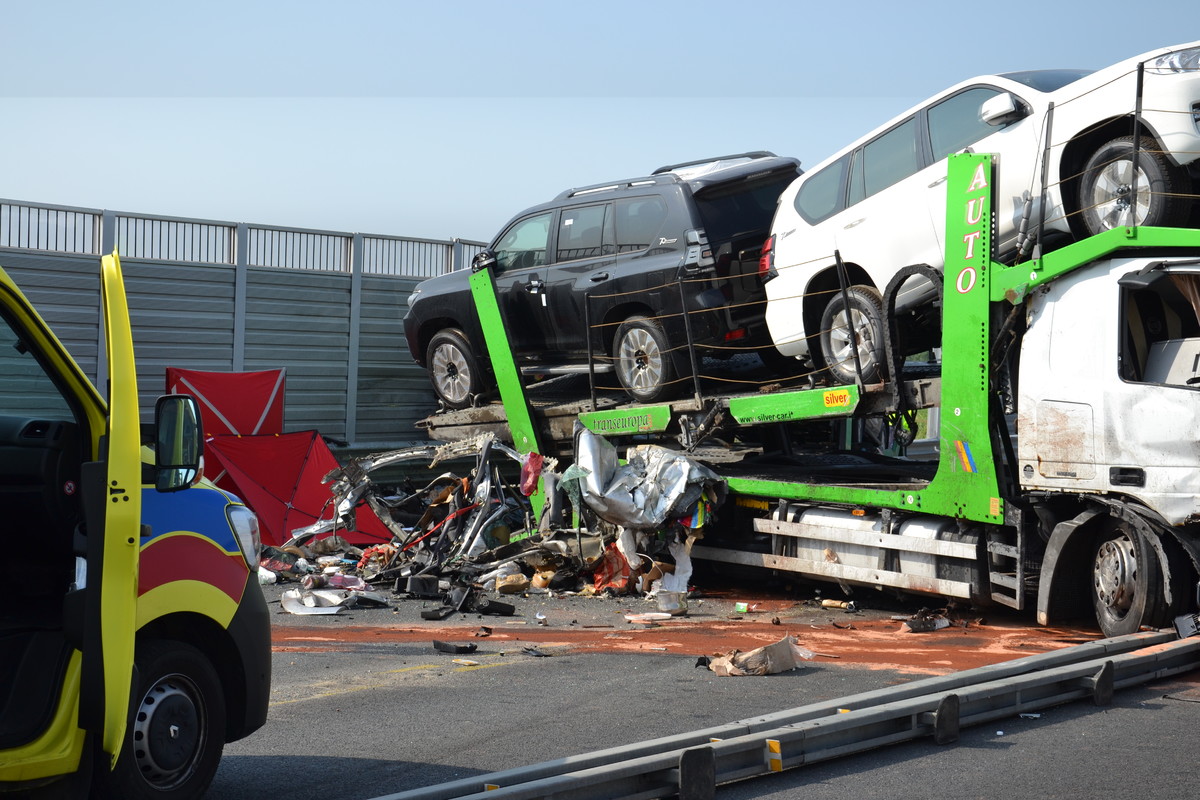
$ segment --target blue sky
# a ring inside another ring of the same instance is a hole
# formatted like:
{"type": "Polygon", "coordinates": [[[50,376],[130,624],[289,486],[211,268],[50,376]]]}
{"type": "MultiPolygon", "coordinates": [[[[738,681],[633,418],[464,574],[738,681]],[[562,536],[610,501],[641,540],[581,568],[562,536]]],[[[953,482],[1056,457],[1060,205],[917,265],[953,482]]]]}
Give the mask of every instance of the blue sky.
{"type": "Polygon", "coordinates": [[[1136,13],[1127,1],[978,3],[863,1],[852,3],[651,0],[574,3],[567,0],[270,2],[211,0],[201,3],[131,0],[0,0],[0,153],[4,153],[0,198],[207,219],[432,238],[489,239],[513,214],[573,186],[642,175],[666,163],[759,149],[795,156],[808,166],[932,93],[973,75],[1022,69],[1065,67],[1097,68],[1160,46],[1200,39],[1196,0],[1164,0],[1136,13]]]}

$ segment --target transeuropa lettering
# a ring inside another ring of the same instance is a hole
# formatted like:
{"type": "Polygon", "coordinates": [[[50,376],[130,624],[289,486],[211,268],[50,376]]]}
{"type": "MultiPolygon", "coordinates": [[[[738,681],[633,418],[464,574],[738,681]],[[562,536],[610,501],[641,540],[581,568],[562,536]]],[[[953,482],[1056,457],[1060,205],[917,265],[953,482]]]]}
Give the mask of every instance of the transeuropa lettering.
{"type": "Polygon", "coordinates": [[[648,414],[598,419],[593,420],[591,426],[592,430],[597,431],[642,430],[650,428],[653,424],[652,417],[648,414]]]}

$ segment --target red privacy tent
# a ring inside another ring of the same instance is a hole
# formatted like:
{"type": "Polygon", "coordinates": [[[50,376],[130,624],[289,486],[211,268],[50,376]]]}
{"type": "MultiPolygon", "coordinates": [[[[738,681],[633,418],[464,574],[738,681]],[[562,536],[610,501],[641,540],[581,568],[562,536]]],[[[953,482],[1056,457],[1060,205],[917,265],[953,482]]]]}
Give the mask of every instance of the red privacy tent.
{"type": "MultiPolygon", "coordinates": [[[[259,517],[263,543],[278,546],[292,537],[292,531],[333,516],[331,488],[320,481],[339,464],[316,430],[283,434],[285,369],[250,372],[211,372],[168,367],[166,373],[166,392],[192,395],[199,401],[206,438],[205,476],[225,490],[238,495],[259,517]]],[[[356,514],[358,531],[338,531],[353,544],[373,544],[390,541],[392,535],[368,507],[361,505],[356,514]]]]}
{"type": "MultiPolygon", "coordinates": [[[[324,476],[339,465],[324,441],[315,430],[271,436],[242,436],[220,435],[209,438],[206,443],[206,473],[221,472],[223,476],[220,485],[243,499],[259,518],[263,543],[278,546],[290,539],[295,529],[305,527],[320,519],[332,519],[333,511],[330,487],[321,483],[324,476]]],[[[357,530],[337,532],[353,544],[375,544],[391,541],[392,535],[367,506],[361,504],[356,511],[357,530]]]]}
{"type": "Polygon", "coordinates": [[[210,372],[170,367],[166,369],[166,387],[168,393],[190,394],[199,401],[205,433],[209,435],[229,434],[242,435],[280,434],[283,430],[284,404],[286,370],[282,368],[255,372],[210,372]]]}

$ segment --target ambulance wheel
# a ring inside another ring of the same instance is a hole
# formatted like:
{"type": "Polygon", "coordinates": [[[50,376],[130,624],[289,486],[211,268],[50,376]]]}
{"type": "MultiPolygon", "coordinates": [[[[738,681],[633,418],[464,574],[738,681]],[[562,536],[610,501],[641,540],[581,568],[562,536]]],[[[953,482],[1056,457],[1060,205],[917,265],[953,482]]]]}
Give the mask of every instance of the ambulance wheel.
{"type": "Polygon", "coordinates": [[[109,772],[100,760],[94,766],[94,777],[101,797],[121,797],[125,800],[192,800],[204,795],[215,775],[223,751],[225,727],[225,703],[218,676],[206,657],[192,646],[178,642],[156,641],[140,646],[136,657],[139,681],[131,701],[133,708],[124,744],[115,769],[109,772]]]}

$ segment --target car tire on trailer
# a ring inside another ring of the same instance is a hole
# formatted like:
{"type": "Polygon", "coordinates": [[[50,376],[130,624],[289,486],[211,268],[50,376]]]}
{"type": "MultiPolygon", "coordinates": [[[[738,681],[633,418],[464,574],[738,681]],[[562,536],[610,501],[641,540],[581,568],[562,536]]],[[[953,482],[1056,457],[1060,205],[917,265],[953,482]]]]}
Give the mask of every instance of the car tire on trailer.
{"type": "Polygon", "coordinates": [[[140,646],[136,658],[139,681],[131,699],[133,710],[125,741],[115,769],[109,773],[106,761],[98,757],[94,769],[96,796],[121,798],[125,800],[191,800],[204,795],[216,772],[224,746],[225,730],[225,702],[219,679],[212,665],[199,650],[183,642],[153,641],[140,646]]]}
{"type": "Polygon", "coordinates": [[[614,338],[613,355],[617,377],[625,391],[637,402],[655,402],[671,396],[675,389],[675,368],[670,354],[671,348],[664,332],[657,322],[644,316],[631,316],[620,325],[614,338]]]}
{"type": "Polygon", "coordinates": [[[432,337],[426,351],[426,362],[431,382],[437,396],[450,408],[456,409],[468,407],[483,388],[482,374],[476,356],[462,331],[450,328],[440,331],[432,337]]]}
{"type": "Polygon", "coordinates": [[[864,384],[877,383],[884,379],[884,317],[882,297],[876,289],[868,285],[856,285],[846,288],[845,300],[840,290],[834,292],[822,316],[820,339],[821,352],[833,381],[838,384],[853,384],[857,379],[853,345],[850,332],[853,325],[864,384]],[[847,301],[850,311],[846,313],[847,301]]]}
{"type": "Polygon", "coordinates": [[[1094,235],[1116,227],[1139,225],[1146,226],[1175,226],[1184,224],[1189,210],[1186,196],[1190,191],[1190,182],[1186,173],[1167,159],[1152,137],[1140,137],[1138,141],[1137,199],[1135,203],[1131,194],[1133,178],[1133,136],[1122,136],[1108,142],[1095,151],[1086,163],[1079,186],[1079,205],[1087,235],[1094,235]]]}
{"type": "Polygon", "coordinates": [[[1114,520],[1104,534],[1097,538],[1093,551],[1091,582],[1091,595],[1097,621],[1104,636],[1111,637],[1137,632],[1142,626],[1160,627],[1168,622],[1161,572],[1158,557],[1148,543],[1126,523],[1114,520]]]}

